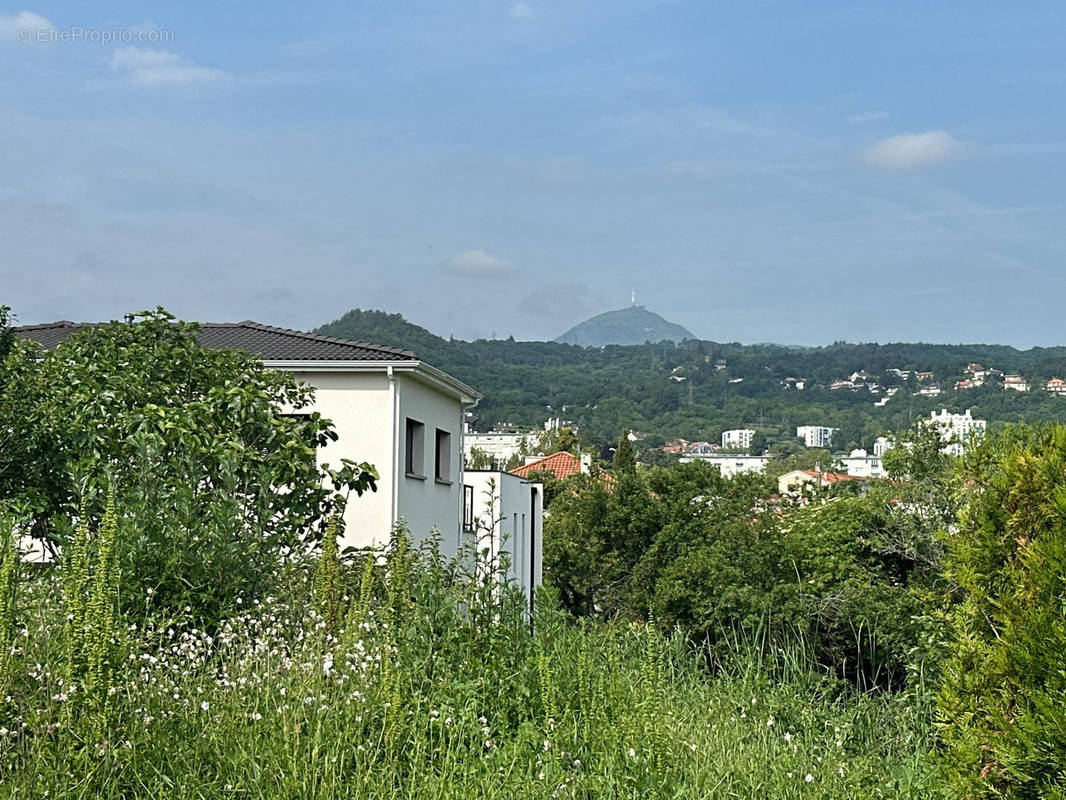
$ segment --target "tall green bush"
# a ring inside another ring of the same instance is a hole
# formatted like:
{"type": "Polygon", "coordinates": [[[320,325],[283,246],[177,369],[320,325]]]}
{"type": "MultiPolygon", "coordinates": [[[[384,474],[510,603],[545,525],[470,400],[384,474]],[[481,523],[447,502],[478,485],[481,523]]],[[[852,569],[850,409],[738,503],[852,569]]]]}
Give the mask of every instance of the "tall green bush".
{"type": "Polygon", "coordinates": [[[962,598],[952,615],[953,640],[938,701],[946,769],[956,797],[1066,798],[1066,526],[1066,426],[1012,429],[976,448],[966,459],[965,505],[957,529],[947,537],[946,573],[962,598]]]}

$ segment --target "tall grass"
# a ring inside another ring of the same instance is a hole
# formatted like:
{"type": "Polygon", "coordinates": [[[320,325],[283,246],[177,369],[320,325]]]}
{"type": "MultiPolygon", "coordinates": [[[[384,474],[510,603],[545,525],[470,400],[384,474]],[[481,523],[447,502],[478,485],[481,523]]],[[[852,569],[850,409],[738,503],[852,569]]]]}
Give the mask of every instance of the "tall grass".
{"type": "Polygon", "coordinates": [[[932,794],[929,712],[920,696],[861,695],[784,652],[771,657],[742,642],[711,671],[705,658],[680,638],[632,622],[576,623],[559,613],[554,599],[544,592],[530,621],[522,596],[476,577],[484,572],[467,558],[447,563],[432,549],[417,551],[398,536],[385,554],[360,557],[338,569],[311,560],[291,565],[282,594],[245,600],[247,610],[208,634],[176,619],[122,618],[122,631],[109,639],[119,656],[107,689],[107,715],[79,725],[69,684],[69,633],[57,575],[46,575],[21,587],[15,637],[0,705],[0,796],[23,798],[579,798],[646,797],[912,798],[932,794]]]}

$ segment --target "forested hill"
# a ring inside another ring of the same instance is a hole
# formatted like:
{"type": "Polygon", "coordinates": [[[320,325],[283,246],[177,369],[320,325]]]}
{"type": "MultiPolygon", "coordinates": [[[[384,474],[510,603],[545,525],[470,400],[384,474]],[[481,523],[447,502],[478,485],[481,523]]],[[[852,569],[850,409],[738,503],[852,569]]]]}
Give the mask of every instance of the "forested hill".
{"type": "Polygon", "coordinates": [[[428,362],[479,389],[486,396],[479,406],[479,428],[505,421],[517,425],[538,425],[551,415],[578,422],[586,439],[601,444],[616,438],[622,426],[650,434],[652,442],[675,437],[716,442],[721,430],[751,425],[765,431],[769,441],[790,436],[797,425],[818,424],[842,428],[843,441],[869,447],[876,436],[888,430],[900,430],[935,409],[966,410],[991,421],[1066,421],[1066,399],[1042,391],[1043,383],[1054,377],[1066,378],[1066,347],[1019,349],[1002,345],[860,344],[839,343],[814,349],[701,341],[587,348],[558,343],[500,340],[448,341],[394,314],[356,309],[318,329],[319,333],[413,350],[428,362]],[[1034,390],[1022,394],[993,385],[956,391],[952,388],[971,362],[1029,378],[1034,390]],[[829,390],[830,385],[864,369],[882,387],[900,387],[882,408],[873,405],[881,396],[864,388],[829,390]],[[932,372],[944,391],[939,397],[920,396],[914,374],[905,382],[887,371],[892,369],[932,372]],[[805,379],[806,389],[791,389],[781,382],[788,378],[805,379]]]}

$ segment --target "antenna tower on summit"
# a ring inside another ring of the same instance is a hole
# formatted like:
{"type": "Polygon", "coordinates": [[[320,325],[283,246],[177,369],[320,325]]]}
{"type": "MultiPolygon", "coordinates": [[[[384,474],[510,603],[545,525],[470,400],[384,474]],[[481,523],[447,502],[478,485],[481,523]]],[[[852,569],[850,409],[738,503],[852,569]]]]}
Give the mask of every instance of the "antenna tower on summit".
{"type": "Polygon", "coordinates": [[[632,291],[631,299],[631,303],[633,307],[636,307],[637,303],[636,293],[634,288],[632,291]]]}

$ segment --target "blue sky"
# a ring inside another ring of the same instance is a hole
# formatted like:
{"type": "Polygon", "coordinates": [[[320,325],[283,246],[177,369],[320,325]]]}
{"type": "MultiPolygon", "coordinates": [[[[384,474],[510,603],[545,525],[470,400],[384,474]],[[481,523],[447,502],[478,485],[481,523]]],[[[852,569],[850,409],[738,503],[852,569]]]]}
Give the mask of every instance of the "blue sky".
{"type": "Polygon", "coordinates": [[[103,11],[60,2],[0,9],[0,294],[24,322],[116,318],[130,310],[163,305],[187,319],[259,321],[308,329],[356,307],[395,310],[443,335],[552,338],[591,314],[626,305],[633,288],[643,304],[710,340],[818,344],[839,340],[1066,344],[1061,318],[1066,286],[1066,8],[1060,3],[821,3],[508,0],[464,3],[112,4],[103,11]]]}

